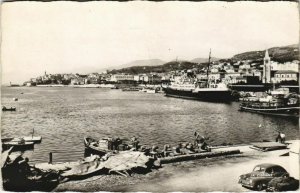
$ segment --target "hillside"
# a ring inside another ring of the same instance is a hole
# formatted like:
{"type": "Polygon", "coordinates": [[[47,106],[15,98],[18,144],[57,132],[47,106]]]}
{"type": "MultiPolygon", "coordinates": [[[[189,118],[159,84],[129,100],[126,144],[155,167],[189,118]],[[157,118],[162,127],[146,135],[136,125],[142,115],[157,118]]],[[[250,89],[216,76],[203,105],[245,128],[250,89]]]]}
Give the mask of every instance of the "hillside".
{"type": "Polygon", "coordinates": [[[172,62],[168,62],[162,65],[152,66],[132,66],[132,67],[115,70],[109,72],[114,74],[117,73],[127,73],[131,74],[148,73],[152,72],[161,73],[169,72],[175,70],[181,70],[194,68],[198,68],[202,66],[196,63],[191,62],[187,61],[170,61],[172,62]]]}
{"type": "MultiPolygon", "coordinates": [[[[268,49],[269,54],[271,58],[271,60],[279,62],[284,62],[296,60],[299,60],[299,51],[298,44],[294,44],[296,45],[292,45],[280,47],[275,47],[268,49]]],[[[255,51],[247,52],[235,55],[232,58],[233,61],[244,60],[261,60],[263,59],[265,54],[265,50],[261,50],[263,51],[255,51]]]]}
{"type": "MultiPolygon", "coordinates": [[[[114,70],[108,71],[111,73],[125,73],[134,74],[155,72],[158,73],[163,73],[172,71],[177,70],[182,70],[196,68],[200,69],[207,66],[208,58],[196,58],[190,61],[173,61],[165,63],[161,60],[157,59],[151,60],[137,60],[130,63],[124,65],[120,68],[114,68],[118,70],[114,70]]],[[[268,49],[271,60],[280,62],[284,62],[296,60],[299,60],[299,52],[298,45],[297,44],[293,45],[279,47],[275,47],[268,49]]],[[[212,61],[228,62],[233,63],[237,61],[246,60],[251,60],[257,63],[262,63],[265,54],[265,50],[260,51],[253,51],[242,53],[235,55],[231,58],[223,59],[216,58],[212,58],[212,61]]]]}
{"type": "Polygon", "coordinates": [[[147,60],[137,60],[121,65],[114,68],[125,68],[135,66],[156,66],[161,65],[165,63],[166,63],[166,62],[159,59],[151,59],[147,60]]]}
{"type": "MultiPolygon", "coordinates": [[[[207,63],[208,62],[208,58],[196,58],[192,60],[190,60],[190,62],[197,63],[207,63]]],[[[211,59],[212,63],[213,61],[217,61],[221,59],[213,57],[211,59]]]]}

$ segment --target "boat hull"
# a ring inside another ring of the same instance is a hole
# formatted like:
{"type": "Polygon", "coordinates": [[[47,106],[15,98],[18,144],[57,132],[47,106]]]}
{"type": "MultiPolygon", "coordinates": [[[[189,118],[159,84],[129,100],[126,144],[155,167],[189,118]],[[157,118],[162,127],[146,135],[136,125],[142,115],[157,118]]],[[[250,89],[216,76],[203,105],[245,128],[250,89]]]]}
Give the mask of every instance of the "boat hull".
{"type": "Polygon", "coordinates": [[[21,144],[14,142],[2,142],[2,146],[3,150],[6,150],[12,147],[13,147],[13,151],[24,150],[33,149],[34,147],[34,143],[32,142],[26,142],[22,144],[21,144]]]}
{"type": "Polygon", "coordinates": [[[180,98],[197,100],[206,101],[221,102],[228,101],[226,102],[233,101],[234,99],[232,95],[230,90],[214,90],[208,91],[210,90],[205,91],[201,91],[195,92],[191,90],[177,90],[170,88],[166,88],[164,89],[167,97],[173,97],[180,98]]]}
{"type": "Polygon", "coordinates": [[[85,138],[84,139],[84,144],[86,152],[86,154],[90,153],[100,155],[98,156],[102,156],[109,152],[109,150],[108,149],[104,149],[99,147],[94,146],[93,143],[97,142],[95,141],[97,140],[87,137],[85,138]]]}
{"type": "Polygon", "coordinates": [[[286,116],[300,117],[299,116],[299,112],[300,108],[298,107],[290,107],[272,108],[257,108],[244,106],[240,106],[240,111],[243,111],[257,113],[269,115],[286,116]]]}
{"type": "Polygon", "coordinates": [[[16,111],[16,108],[14,107],[10,107],[12,108],[2,108],[2,111],[16,111]]]}

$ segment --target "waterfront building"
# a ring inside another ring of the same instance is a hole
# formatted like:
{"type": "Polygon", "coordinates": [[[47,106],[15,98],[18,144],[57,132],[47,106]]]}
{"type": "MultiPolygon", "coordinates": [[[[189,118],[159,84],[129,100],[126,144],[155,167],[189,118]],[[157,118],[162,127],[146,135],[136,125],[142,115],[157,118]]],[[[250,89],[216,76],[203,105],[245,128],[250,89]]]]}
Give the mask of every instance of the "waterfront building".
{"type": "Polygon", "coordinates": [[[141,76],[140,74],[139,81],[145,83],[149,82],[149,79],[148,75],[144,74],[142,74],[141,76]]]}
{"type": "Polygon", "coordinates": [[[197,74],[196,77],[198,80],[207,80],[207,74],[203,73],[199,74],[197,74]]]}
{"type": "Polygon", "coordinates": [[[100,74],[96,73],[91,73],[89,74],[88,74],[87,78],[86,83],[91,84],[96,84],[100,83],[100,74]]]}
{"type": "Polygon", "coordinates": [[[219,71],[219,69],[215,67],[216,68],[212,68],[211,70],[211,73],[218,73],[219,71]]]}
{"type": "Polygon", "coordinates": [[[266,50],[264,59],[263,72],[263,78],[262,82],[265,83],[271,83],[271,60],[269,56],[268,50],[266,50]]]}
{"type": "Polygon", "coordinates": [[[134,78],[133,78],[135,82],[139,82],[140,80],[140,75],[134,75],[134,78]]]}
{"type": "Polygon", "coordinates": [[[134,81],[134,75],[124,74],[114,74],[110,77],[110,81],[113,82],[119,82],[130,81],[134,81]]]}
{"type": "Polygon", "coordinates": [[[224,76],[223,81],[224,82],[227,84],[235,84],[239,82],[241,75],[239,72],[234,72],[230,73],[226,73],[224,76]]]}
{"type": "Polygon", "coordinates": [[[251,68],[250,64],[246,63],[244,63],[238,67],[240,68],[238,69],[250,69],[251,68]]]}
{"type": "Polygon", "coordinates": [[[69,80],[73,78],[75,78],[77,77],[73,74],[63,74],[63,79],[65,80],[69,80]]]}
{"type": "Polygon", "coordinates": [[[77,78],[72,78],[70,84],[75,85],[81,85],[85,84],[85,78],[79,77],[75,77],[77,78]]]}
{"type": "Polygon", "coordinates": [[[149,77],[149,83],[161,83],[162,77],[155,74],[151,74],[147,77],[149,77]]]}
{"type": "Polygon", "coordinates": [[[294,71],[298,72],[299,70],[299,61],[297,60],[293,60],[295,61],[282,63],[274,62],[272,60],[271,65],[271,70],[275,71],[288,70],[294,71]]]}
{"type": "Polygon", "coordinates": [[[272,77],[272,82],[277,83],[279,83],[283,81],[298,81],[298,73],[296,71],[286,70],[278,70],[280,71],[276,71],[273,78],[272,77]]]}
{"type": "Polygon", "coordinates": [[[221,80],[221,73],[217,72],[215,73],[210,73],[208,76],[209,80],[221,80]]]}
{"type": "Polygon", "coordinates": [[[257,76],[261,82],[262,76],[262,75],[261,71],[257,70],[258,69],[254,69],[253,68],[252,73],[253,76],[257,76]]]}

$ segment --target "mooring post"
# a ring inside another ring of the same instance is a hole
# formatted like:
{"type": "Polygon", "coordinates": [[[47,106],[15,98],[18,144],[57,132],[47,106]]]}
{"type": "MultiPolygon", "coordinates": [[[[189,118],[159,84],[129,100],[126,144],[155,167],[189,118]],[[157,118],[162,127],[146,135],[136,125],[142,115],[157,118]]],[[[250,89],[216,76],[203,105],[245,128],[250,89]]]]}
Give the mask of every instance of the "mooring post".
{"type": "Polygon", "coordinates": [[[52,164],[52,152],[50,152],[49,155],[49,162],[47,163],[52,164]]]}

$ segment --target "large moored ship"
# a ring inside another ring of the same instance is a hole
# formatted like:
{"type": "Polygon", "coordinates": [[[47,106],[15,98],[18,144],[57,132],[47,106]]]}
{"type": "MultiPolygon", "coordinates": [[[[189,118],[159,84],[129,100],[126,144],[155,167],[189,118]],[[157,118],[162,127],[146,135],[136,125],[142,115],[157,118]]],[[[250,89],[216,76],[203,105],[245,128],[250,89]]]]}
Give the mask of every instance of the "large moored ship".
{"type": "Polygon", "coordinates": [[[215,81],[209,81],[208,78],[208,74],[210,63],[210,59],[211,57],[209,53],[209,58],[207,70],[207,80],[205,81],[192,81],[194,82],[184,80],[179,82],[174,82],[169,86],[164,89],[167,96],[180,98],[193,99],[207,101],[224,102],[233,100],[232,91],[228,88],[226,84],[222,83],[223,82],[218,83],[215,81]]]}
{"type": "Polygon", "coordinates": [[[225,101],[229,101],[233,100],[233,96],[231,95],[231,91],[225,84],[221,83],[214,84],[212,83],[205,87],[201,87],[199,84],[183,83],[175,83],[169,86],[170,87],[165,88],[166,96],[175,97],[179,98],[194,99],[208,101],[217,101],[215,102],[221,101],[219,102],[225,101]]]}

